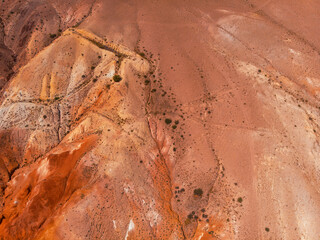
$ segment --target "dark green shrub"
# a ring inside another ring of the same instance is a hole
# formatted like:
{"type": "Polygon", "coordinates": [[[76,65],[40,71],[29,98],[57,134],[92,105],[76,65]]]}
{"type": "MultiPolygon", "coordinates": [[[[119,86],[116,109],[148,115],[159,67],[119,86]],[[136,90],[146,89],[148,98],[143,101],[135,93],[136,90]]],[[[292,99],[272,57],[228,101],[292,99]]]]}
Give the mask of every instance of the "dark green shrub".
{"type": "Polygon", "coordinates": [[[120,82],[122,79],[120,75],[114,75],[113,78],[114,82],[120,82]]]}
{"type": "Polygon", "coordinates": [[[139,55],[144,58],[145,58],[145,53],[141,52],[140,51],[139,55]]]}
{"type": "Polygon", "coordinates": [[[196,196],[200,196],[200,198],[203,194],[203,190],[200,188],[198,188],[194,190],[194,195],[196,196]]]}
{"type": "Polygon", "coordinates": [[[166,124],[171,124],[172,122],[172,120],[168,118],[166,118],[165,121],[166,124]]]}

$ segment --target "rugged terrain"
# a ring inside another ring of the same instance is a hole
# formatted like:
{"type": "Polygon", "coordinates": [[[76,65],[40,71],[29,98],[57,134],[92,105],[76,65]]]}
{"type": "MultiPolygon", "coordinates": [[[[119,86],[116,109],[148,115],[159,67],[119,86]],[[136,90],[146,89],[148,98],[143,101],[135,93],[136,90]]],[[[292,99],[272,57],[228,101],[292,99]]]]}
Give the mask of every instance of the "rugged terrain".
{"type": "Polygon", "coordinates": [[[0,233],[0,239],[187,239],[197,240],[218,239],[298,239],[315,240],[320,238],[320,134],[320,27],[320,2],[315,0],[303,1],[215,0],[211,1],[171,0],[130,1],[94,0],[3,0],[0,4],[0,233]]]}

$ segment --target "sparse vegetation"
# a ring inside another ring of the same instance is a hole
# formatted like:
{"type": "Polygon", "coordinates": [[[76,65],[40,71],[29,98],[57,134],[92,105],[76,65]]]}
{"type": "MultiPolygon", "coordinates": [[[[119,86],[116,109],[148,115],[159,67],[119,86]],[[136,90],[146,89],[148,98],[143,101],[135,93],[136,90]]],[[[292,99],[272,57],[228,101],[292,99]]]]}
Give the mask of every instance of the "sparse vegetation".
{"type": "Polygon", "coordinates": [[[197,196],[201,197],[203,194],[203,190],[200,188],[198,188],[194,190],[194,195],[197,196]]]}
{"type": "Polygon", "coordinates": [[[243,200],[242,197],[240,197],[236,200],[240,203],[242,203],[243,200]]]}
{"type": "Polygon", "coordinates": [[[93,39],[87,39],[101,49],[106,49],[106,46],[102,43],[93,39]]]}
{"type": "Polygon", "coordinates": [[[172,120],[168,118],[166,118],[165,121],[166,124],[171,124],[172,122],[172,120]]]}
{"type": "Polygon", "coordinates": [[[267,226],[265,229],[266,232],[269,232],[270,230],[267,226]]]}
{"type": "Polygon", "coordinates": [[[138,53],[141,57],[145,58],[145,53],[141,52],[139,53],[138,53]]]}
{"type": "Polygon", "coordinates": [[[120,82],[122,79],[123,78],[119,75],[114,75],[113,78],[114,82],[120,82]]]}
{"type": "Polygon", "coordinates": [[[49,34],[50,38],[53,38],[51,39],[56,38],[57,35],[55,34],[50,34],[50,36],[49,34]]]}

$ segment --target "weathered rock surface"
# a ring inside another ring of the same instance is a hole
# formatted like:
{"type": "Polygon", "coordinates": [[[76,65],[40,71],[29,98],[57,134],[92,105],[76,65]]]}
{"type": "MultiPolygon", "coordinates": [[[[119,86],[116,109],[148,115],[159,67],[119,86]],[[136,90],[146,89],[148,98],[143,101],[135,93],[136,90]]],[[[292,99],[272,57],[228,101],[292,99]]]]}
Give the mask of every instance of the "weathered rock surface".
{"type": "Polygon", "coordinates": [[[1,4],[0,23],[0,239],[288,239],[319,239],[320,219],[320,198],[318,185],[320,181],[319,113],[320,109],[320,47],[318,22],[320,3],[316,1],[217,1],[147,1],[71,0],[57,1],[45,0],[11,1],[5,0],[1,4]]]}

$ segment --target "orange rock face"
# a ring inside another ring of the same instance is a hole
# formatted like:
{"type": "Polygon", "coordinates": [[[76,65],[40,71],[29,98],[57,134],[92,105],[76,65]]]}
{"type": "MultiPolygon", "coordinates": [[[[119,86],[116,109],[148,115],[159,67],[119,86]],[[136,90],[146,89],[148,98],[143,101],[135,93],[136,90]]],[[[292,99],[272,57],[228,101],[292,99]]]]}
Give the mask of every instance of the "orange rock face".
{"type": "Polygon", "coordinates": [[[116,239],[183,239],[198,240],[221,239],[319,239],[320,219],[320,199],[318,187],[320,180],[319,114],[320,106],[320,29],[318,25],[320,3],[315,1],[237,1],[233,0],[217,1],[165,0],[161,1],[59,0],[30,1],[4,0],[0,5],[0,239],[116,239]]]}

